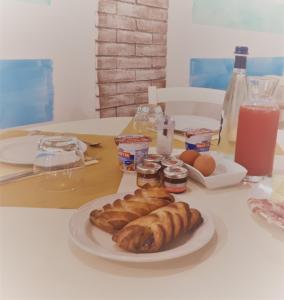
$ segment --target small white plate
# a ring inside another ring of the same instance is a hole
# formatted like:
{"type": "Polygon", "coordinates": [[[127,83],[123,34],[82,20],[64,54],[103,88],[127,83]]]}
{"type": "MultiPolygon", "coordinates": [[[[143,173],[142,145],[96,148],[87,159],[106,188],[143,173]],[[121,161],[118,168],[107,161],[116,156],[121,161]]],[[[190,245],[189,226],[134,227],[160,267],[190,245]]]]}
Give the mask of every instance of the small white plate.
{"type": "Polygon", "coordinates": [[[205,177],[203,174],[193,167],[189,165],[185,164],[185,165],[189,171],[189,177],[202,184],[209,189],[213,189],[225,187],[235,185],[241,182],[246,175],[247,171],[244,167],[233,161],[229,159],[222,157],[222,155],[212,152],[208,153],[213,156],[216,162],[216,168],[214,172],[209,176],[205,177]]]}
{"type": "MultiPolygon", "coordinates": [[[[29,136],[24,136],[12,138],[8,138],[0,141],[0,162],[12,164],[28,165],[32,165],[36,155],[38,144],[43,135],[33,135],[29,136]]],[[[80,141],[80,147],[84,153],[87,149],[87,145],[80,141]]]]}
{"type": "Polygon", "coordinates": [[[108,203],[112,203],[115,199],[122,198],[125,194],[113,194],[89,202],[79,208],[72,216],[69,223],[69,232],[71,240],[80,248],[94,255],[112,260],[126,262],[153,262],[169,260],[187,255],[198,250],[207,244],[211,239],[215,231],[215,227],[211,217],[208,213],[201,212],[204,222],[192,235],[186,235],[179,239],[166,250],[160,252],[154,253],[139,254],[127,252],[119,248],[112,240],[111,234],[104,232],[90,223],[89,219],[89,215],[92,210],[97,208],[97,209],[108,203]]]}

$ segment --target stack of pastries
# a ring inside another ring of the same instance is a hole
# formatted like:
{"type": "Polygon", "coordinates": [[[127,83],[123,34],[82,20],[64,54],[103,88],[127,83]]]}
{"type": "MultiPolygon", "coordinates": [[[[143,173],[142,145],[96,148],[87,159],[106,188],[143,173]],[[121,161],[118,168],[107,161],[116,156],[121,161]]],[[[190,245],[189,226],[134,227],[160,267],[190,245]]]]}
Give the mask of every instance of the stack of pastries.
{"type": "Polygon", "coordinates": [[[161,251],[171,242],[183,234],[194,231],[203,221],[201,214],[198,210],[190,208],[188,204],[184,202],[176,202],[173,196],[162,187],[150,187],[136,190],[134,195],[127,195],[122,199],[117,199],[111,204],[107,204],[100,209],[93,210],[90,214],[90,219],[91,223],[103,230],[112,234],[112,238],[117,244],[121,248],[127,251],[137,253],[148,253],[161,251]]]}

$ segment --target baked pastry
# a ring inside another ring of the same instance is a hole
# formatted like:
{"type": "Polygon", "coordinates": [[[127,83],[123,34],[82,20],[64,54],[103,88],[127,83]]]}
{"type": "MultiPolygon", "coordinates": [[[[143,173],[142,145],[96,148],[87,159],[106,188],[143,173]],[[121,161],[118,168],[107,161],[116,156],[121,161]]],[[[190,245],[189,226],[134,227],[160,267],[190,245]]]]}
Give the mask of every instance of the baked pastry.
{"type": "Polygon", "coordinates": [[[90,219],[91,223],[103,230],[110,233],[114,233],[122,228],[131,221],[148,214],[153,211],[159,208],[167,205],[174,202],[174,197],[169,193],[162,187],[154,187],[152,188],[147,188],[139,189],[135,191],[134,195],[126,195],[123,199],[119,199],[115,200],[112,204],[105,205],[100,209],[93,210],[90,214],[90,219]]]}
{"type": "Polygon", "coordinates": [[[191,214],[191,219],[189,228],[189,232],[192,232],[200,226],[203,221],[203,219],[200,212],[196,209],[192,208],[190,208],[191,214]]]}
{"type": "Polygon", "coordinates": [[[137,219],[129,223],[122,229],[113,235],[113,241],[115,241],[119,247],[127,251],[137,253],[147,253],[160,251],[168,244],[179,236],[187,232],[195,230],[203,221],[200,213],[196,210],[191,210],[188,204],[184,202],[176,202],[156,210],[147,215],[137,219]]]}
{"type": "Polygon", "coordinates": [[[167,191],[164,187],[153,187],[145,185],[142,189],[138,189],[133,193],[137,196],[140,196],[146,198],[154,198],[163,199],[167,199],[171,202],[174,202],[174,198],[173,195],[168,192],[167,191]]]}

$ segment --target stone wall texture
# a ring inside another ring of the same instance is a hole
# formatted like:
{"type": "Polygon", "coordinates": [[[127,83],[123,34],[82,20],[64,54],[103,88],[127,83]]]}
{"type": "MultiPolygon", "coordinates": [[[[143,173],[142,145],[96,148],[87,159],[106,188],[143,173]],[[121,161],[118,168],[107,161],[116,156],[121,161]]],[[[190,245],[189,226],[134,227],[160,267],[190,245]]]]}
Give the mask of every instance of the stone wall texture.
{"type": "Polygon", "coordinates": [[[137,106],[148,101],[147,91],[149,86],[165,87],[166,80],[167,30],[168,10],[169,0],[99,0],[98,8],[96,48],[97,88],[97,96],[99,105],[100,117],[131,116],[135,113],[137,106]]]}

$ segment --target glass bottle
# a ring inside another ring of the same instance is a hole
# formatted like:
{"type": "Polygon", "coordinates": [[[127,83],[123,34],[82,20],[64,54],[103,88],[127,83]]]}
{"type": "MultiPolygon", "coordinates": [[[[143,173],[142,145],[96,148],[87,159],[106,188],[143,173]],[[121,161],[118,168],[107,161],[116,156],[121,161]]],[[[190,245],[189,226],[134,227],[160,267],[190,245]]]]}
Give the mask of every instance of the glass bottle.
{"type": "Polygon", "coordinates": [[[235,142],[236,138],[237,126],[239,109],[241,105],[247,98],[246,68],[247,59],[248,51],[248,47],[235,47],[235,59],[233,73],[228,87],[225,95],[221,120],[219,143],[221,139],[225,142],[235,142]]]}
{"type": "Polygon", "coordinates": [[[164,115],[162,109],[160,105],[152,104],[141,104],[137,109],[136,113],[133,119],[133,127],[138,133],[145,134],[149,134],[149,130],[151,133],[151,131],[156,130],[156,124],[162,119],[164,115]]]}
{"type": "Polygon", "coordinates": [[[272,176],[274,155],[279,121],[280,110],[278,104],[274,101],[272,97],[278,82],[278,78],[266,77],[248,77],[248,86],[249,98],[240,108],[238,124],[236,145],[235,154],[235,161],[245,167],[248,171],[246,180],[252,182],[256,182],[266,176],[272,176]]]}
{"type": "Polygon", "coordinates": [[[157,147],[156,149],[157,153],[165,156],[169,156],[171,154],[172,150],[173,137],[174,135],[175,122],[173,118],[169,116],[166,115],[158,122],[157,127],[157,147]]]}

